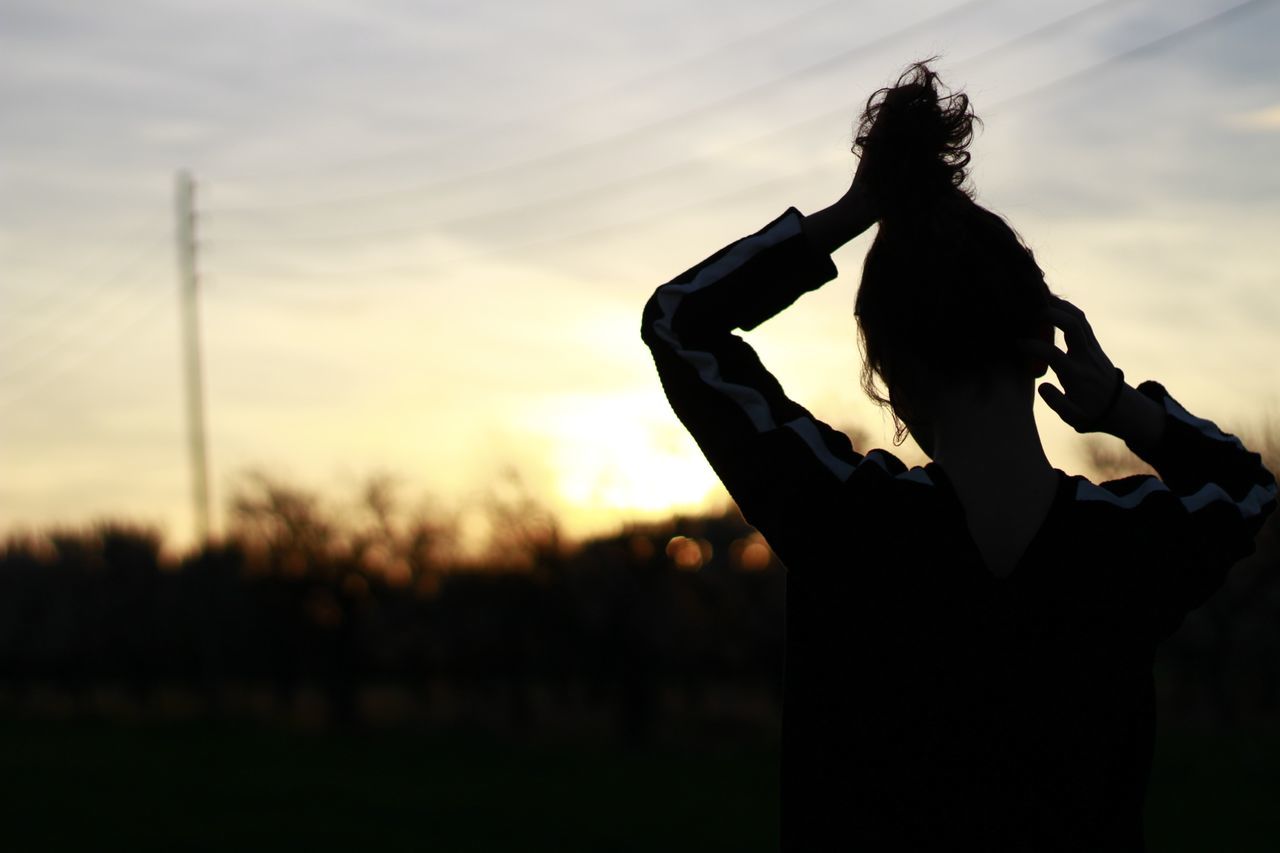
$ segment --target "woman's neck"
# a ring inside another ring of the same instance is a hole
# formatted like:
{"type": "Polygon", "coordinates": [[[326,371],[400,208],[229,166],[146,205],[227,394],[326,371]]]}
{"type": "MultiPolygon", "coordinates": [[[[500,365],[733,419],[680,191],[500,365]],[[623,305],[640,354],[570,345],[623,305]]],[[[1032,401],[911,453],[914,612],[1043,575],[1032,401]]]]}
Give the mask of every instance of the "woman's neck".
{"type": "Polygon", "coordinates": [[[994,379],[985,394],[979,394],[973,386],[951,386],[939,396],[934,409],[937,414],[932,423],[932,458],[945,470],[960,492],[979,493],[992,489],[1008,494],[1011,486],[1033,491],[1044,486],[1056,476],[1042,446],[1033,411],[1034,383],[1009,379],[994,379]]]}

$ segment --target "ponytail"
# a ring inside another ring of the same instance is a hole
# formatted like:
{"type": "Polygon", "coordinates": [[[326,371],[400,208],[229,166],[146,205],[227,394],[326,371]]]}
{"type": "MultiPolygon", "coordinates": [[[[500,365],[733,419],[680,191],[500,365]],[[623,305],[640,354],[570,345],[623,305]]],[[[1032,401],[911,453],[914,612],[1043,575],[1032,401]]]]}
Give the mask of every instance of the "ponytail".
{"type": "Polygon", "coordinates": [[[981,123],[972,111],[968,95],[943,91],[937,74],[927,66],[926,61],[912,64],[892,87],[882,88],[871,95],[859,121],[852,150],[863,160],[863,171],[883,219],[891,220],[928,211],[939,199],[972,198],[965,186],[970,155],[967,148],[972,140],[975,122],[981,123]]]}
{"type": "Polygon", "coordinates": [[[950,381],[974,378],[984,381],[996,370],[1009,369],[1016,338],[1035,336],[1050,293],[1033,255],[1004,219],[978,204],[966,184],[974,125],[979,122],[966,95],[943,90],[937,74],[921,61],[910,66],[894,85],[872,94],[857,126],[853,149],[861,158],[859,169],[880,215],[880,226],[866,258],[855,305],[863,356],[862,387],[872,399],[892,409],[899,443],[907,431],[900,417],[926,425],[931,418],[930,404],[935,391],[950,381]]]}

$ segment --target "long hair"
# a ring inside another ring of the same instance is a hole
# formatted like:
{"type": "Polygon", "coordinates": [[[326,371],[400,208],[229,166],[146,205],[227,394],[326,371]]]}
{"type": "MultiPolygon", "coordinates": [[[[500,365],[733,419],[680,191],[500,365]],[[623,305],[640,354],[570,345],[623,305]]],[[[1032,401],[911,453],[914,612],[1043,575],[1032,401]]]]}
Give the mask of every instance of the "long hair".
{"type": "Polygon", "coordinates": [[[1020,364],[1013,342],[1017,338],[1034,336],[1050,292],[1031,251],[1002,217],[976,203],[967,184],[968,150],[977,118],[965,93],[945,91],[926,61],[912,64],[895,84],[872,94],[858,124],[853,150],[862,160],[861,169],[881,217],[878,232],[866,257],[855,305],[863,362],[862,387],[871,399],[891,409],[896,427],[895,444],[901,444],[908,430],[905,421],[928,422],[933,391],[949,381],[977,378],[983,384],[998,368],[1020,364]]]}

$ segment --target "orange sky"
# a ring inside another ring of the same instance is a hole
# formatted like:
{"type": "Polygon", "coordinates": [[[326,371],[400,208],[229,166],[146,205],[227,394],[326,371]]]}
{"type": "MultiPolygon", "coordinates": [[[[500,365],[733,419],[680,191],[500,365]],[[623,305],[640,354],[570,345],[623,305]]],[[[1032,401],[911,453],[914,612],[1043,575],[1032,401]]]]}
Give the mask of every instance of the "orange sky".
{"type": "MultiPolygon", "coordinates": [[[[670,411],[639,335],[640,312],[652,289],[729,241],[757,229],[791,204],[808,213],[837,198],[851,177],[850,124],[859,102],[912,59],[944,50],[943,78],[968,90],[987,126],[973,147],[978,200],[1006,215],[1032,246],[1054,289],[1086,309],[1104,346],[1133,382],[1157,377],[1191,410],[1234,429],[1273,413],[1280,361],[1275,144],[1280,133],[1276,7],[1213,19],[1233,4],[981,4],[948,19],[955,4],[815,4],[786,13],[774,4],[630,4],[512,7],[510,15],[377,4],[234,3],[201,12],[123,4],[106,11],[57,12],[33,1],[16,5],[0,44],[4,201],[0,203],[0,527],[124,517],[157,523],[179,544],[191,538],[171,208],[173,171],[188,166],[197,178],[210,456],[216,530],[226,524],[220,507],[243,472],[255,467],[344,500],[362,477],[385,471],[450,506],[467,507],[512,464],[578,535],[719,498],[715,477],[670,411]],[[914,25],[914,31],[859,54],[854,48],[914,25]],[[1126,51],[1167,35],[1167,46],[1125,59],[1126,51]]],[[[888,448],[892,423],[861,396],[851,310],[866,237],[836,253],[841,278],[747,336],[790,394],[832,425],[862,428],[888,448]]],[[[1042,433],[1054,464],[1079,471],[1076,435],[1040,409],[1042,433]]]]}

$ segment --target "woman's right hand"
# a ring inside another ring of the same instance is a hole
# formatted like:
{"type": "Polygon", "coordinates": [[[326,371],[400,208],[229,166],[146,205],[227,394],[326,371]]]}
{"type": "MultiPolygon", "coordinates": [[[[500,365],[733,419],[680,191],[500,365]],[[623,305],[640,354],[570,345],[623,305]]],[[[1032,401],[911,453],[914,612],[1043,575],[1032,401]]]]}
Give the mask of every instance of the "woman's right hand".
{"type": "Polygon", "coordinates": [[[852,183],[842,196],[830,206],[805,217],[805,229],[814,245],[825,253],[830,254],[874,225],[877,220],[877,213],[867,183],[861,159],[852,183]]]}
{"type": "Polygon", "coordinates": [[[1030,358],[1045,362],[1053,370],[1062,386],[1061,390],[1049,382],[1040,383],[1038,391],[1045,403],[1078,432],[1085,433],[1097,430],[1111,431],[1099,420],[1113,405],[1122,389],[1117,389],[1116,382],[1124,383],[1122,376],[1102,349],[1083,311],[1066,300],[1051,294],[1045,319],[1063,331],[1067,349],[1065,353],[1045,340],[1023,339],[1017,342],[1019,349],[1030,358]]]}

